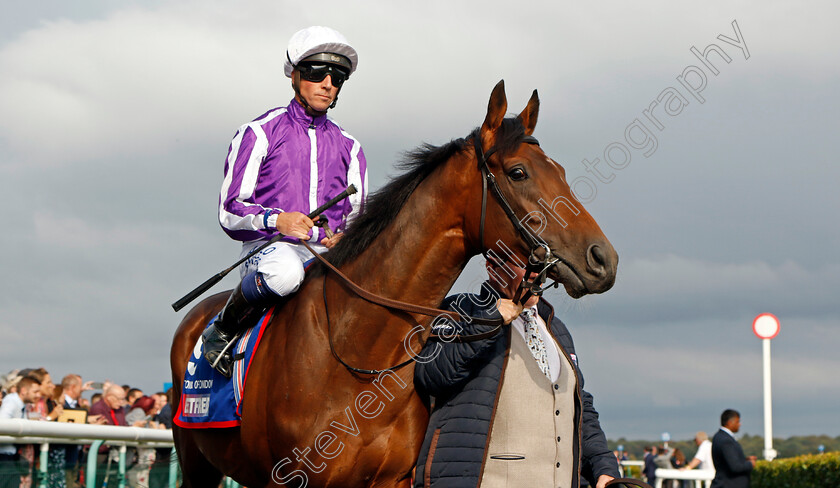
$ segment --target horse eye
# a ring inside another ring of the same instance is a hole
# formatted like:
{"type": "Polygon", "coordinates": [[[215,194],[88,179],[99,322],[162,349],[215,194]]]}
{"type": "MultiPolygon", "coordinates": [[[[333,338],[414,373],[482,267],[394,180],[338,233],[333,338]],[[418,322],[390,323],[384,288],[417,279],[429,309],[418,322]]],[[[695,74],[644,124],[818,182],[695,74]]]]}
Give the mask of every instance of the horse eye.
{"type": "Polygon", "coordinates": [[[509,172],[508,175],[513,181],[520,181],[524,180],[528,178],[528,174],[521,168],[515,168],[509,172]]]}

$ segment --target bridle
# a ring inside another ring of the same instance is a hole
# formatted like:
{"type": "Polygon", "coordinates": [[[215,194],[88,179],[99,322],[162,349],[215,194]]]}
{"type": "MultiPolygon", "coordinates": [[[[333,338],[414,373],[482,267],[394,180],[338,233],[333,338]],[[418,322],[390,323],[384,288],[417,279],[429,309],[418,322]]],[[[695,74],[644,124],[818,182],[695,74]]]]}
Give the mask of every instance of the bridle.
{"type": "MultiPolygon", "coordinates": [[[[480,134],[476,133],[473,137],[475,152],[479,168],[482,174],[482,197],[479,230],[479,243],[485,258],[498,263],[498,259],[488,254],[488,249],[484,243],[484,233],[488,187],[514,227],[529,247],[528,263],[525,268],[526,272],[514,299],[517,303],[525,303],[532,295],[539,296],[550,286],[558,286],[558,282],[542,287],[546,280],[548,271],[560,261],[560,257],[554,257],[550,247],[544,242],[536,238],[522,223],[518,218],[502,192],[495,177],[488,164],[488,159],[497,151],[497,147],[493,146],[485,153],[482,148],[480,134]],[[538,250],[543,250],[543,257],[538,256],[538,250]]],[[[527,135],[522,138],[522,143],[540,146],[538,141],[534,136],[527,135]]]]}
{"type": "MultiPolygon", "coordinates": [[[[554,258],[548,245],[538,240],[516,217],[515,213],[505,197],[487,163],[487,159],[498,149],[494,146],[485,153],[481,147],[480,136],[477,132],[473,137],[477,161],[482,174],[482,197],[479,236],[482,253],[486,259],[495,260],[484,247],[484,233],[488,187],[511,222],[530,247],[529,257],[525,276],[515,298],[520,303],[524,303],[533,295],[540,296],[547,287],[543,288],[547,273],[560,259],[554,258]],[[542,259],[537,254],[540,249],[545,250],[542,259]],[[527,279],[533,274],[533,278],[527,279]]],[[[305,241],[300,241],[329,271],[335,274],[344,285],[361,298],[389,309],[409,313],[413,313],[436,317],[446,317],[452,320],[464,320],[472,324],[494,326],[490,330],[480,333],[465,335],[460,334],[446,335],[430,334],[429,340],[464,343],[485,339],[496,335],[504,324],[502,319],[490,319],[468,316],[454,311],[422,306],[391,299],[369,292],[356,284],[318,253],[305,241]]],[[[412,355],[408,360],[396,365],[382,370],[357,368],[346,363],[338,354],[333,344],[326,288],[326,272],[324,272],[323,297],[326,316],[330,349],[334,357],[349,370],[357,374],[373,375],[396,370],[411,363],[416,358],[412,355]]],[[[524,136],[521,143],[539,145],[537,139],[531,136],[524,136]]]]}

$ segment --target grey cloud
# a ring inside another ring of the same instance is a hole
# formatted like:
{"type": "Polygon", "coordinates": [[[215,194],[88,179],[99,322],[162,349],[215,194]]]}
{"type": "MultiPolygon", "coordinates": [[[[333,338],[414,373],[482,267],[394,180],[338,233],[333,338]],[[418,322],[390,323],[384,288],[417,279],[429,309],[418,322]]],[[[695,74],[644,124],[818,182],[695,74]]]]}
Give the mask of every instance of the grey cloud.
{"type": "MultiPolygon", "coordinates": [[[[215,213],[225,151],[235,128],[273,106],[285,104],[292,94],[281,68],[283,46],[295,29],[318,22],[339,28],[362,51],[360,69],[345,86],[334,117],[365,145],[374,189],[384,183],[400,153],[426,141],[437,144],[465,135],[482,121],[491,87],[504,77],[512,113],[520,111],[534,87],[543,100],[536,134],[548,154],[565,165],[570,178],[588,175],[580,160],[601,155],[652,102],[688,65],[700,64],[688,48],[702,49],[722,34],[732,36],[731,20],[737,19],[752,56],[747,60],[725,45],[733,60],[707,81],[704,105],[694,101],[657,132],[658,149],[647,158],[633,148],[633,161],[587,205],[621,255],[618,283],[609,293],[576,302],[555,291],[548,295],[574,332],[588,381],[610,435],[656,436],[665,427],[686,437],[700,426],[713,431],[721,408],[742,407],[747,432],[761,432],[756,340],[747,327],[756,313],[769,310],[783,318],[783,332],[776,343],[779,432],[837,434],[836,414],[823,406],[838,402],[826,371],[838,368],[829,344],[837,342],[838,246],[836,181],[840,177],[833,145],[838,119],[836,4],[818,1],[806,12],[794,4],[712,2],[698,12],[672,2],[659,3],[655,17],[624,1],[590,6],[537,2],[529,9],[503,2],[433,2],[412,7],[383,1],[363,6],[337,2],[324,8],[269,0],[238,5],[221,2],[147,3],[76,2],[74,13],[57,4],[48,17],[21,3],[1,19],[26,29],[0,29],[0,189],[12,217],[1,237],[0,355],[5,369],[42,364],[59,373],[78,371],[90,379],[112,379],[154,389],[167,378],[169,340],[182,314],[173,314],[168,304],[234,260],[238,247],[219,231],[215,213]],[[794,399],[802,395],[811,400],[798,415],[794,399]]],[[[475,290],[482,279],[480,265],[472,263],[455,288],[475,290]]],[[[232,276],[216,289],[233,286],[232,276]]]]}

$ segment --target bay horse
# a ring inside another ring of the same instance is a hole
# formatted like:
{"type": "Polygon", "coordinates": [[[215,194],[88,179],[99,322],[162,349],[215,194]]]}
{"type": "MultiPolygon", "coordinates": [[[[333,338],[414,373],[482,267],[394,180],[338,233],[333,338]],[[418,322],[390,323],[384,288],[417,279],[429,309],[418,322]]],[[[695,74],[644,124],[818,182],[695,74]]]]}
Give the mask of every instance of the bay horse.
{"type": "MultiPolygon", "coordinates": [[[[428,337],[432,317],[380,307],[360,298],[331,272],[316,264],[297,293],[284,304],[268,326],[248,372],[240,427],[216,429],[173,429],[185,487],[217,487],[223,474],[250,488],[270,485],[324,487],[408,487],[428,420],[429,406],[413,389],[413,362],[401,368],[390,368],[408,360],[428,337]],[[371,375],[353,371],[344,364],[380,370],[371,375]]],[[[507,103],[503,80],[492,90],[484,123],[467,137],[437,147],[426,144],[409,154],[402,173],[368,199],[364,210],[351,224],[341,242],[324,256],[354,282],[372,293],[428,307],[439,306],[471,257],[487,251],[520,262],[550,252],[557,258],[547,277],[561,283],[571,297],[604,292],[614,284],[618,256],[595,221],[572,196],[562,167],[545,154],[532,136],[537,120],[539,103],[536,89],[519,117],[505,118],[507,103]],[[485,171],[495,174],[497,187],[512,212],[507,214],[498,198],[486,198],[485,171]],[[535,252],[517,226],[523,226],[543,244],[535,252]]],[[[204,299],[185,316],[175,335],[171,350],[174,406],[179,404],[186,363],[205,325],[223,307],[227,292],[204,299]]]]}

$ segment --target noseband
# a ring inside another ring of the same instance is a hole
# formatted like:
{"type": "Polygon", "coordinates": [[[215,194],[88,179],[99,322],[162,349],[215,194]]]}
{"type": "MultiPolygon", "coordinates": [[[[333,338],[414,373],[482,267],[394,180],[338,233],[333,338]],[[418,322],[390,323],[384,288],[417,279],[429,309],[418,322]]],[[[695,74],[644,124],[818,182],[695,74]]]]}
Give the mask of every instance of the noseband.
{"type": "MultiPolygon", "coordinates": [[[[482,196],[479,232],[479,241],[484,257],[489,260],[498,261],[488,255],[488,250],[484,244],[484,233],[488,187],[514,227],[529,247],[529,253],[525,276],[519,288],[515,301],[523,303],[529,299],[531,295],[541,296],[544,290],[553,285],[543,286],[547,277],[547,272],[561,259],[554,257],[549,246],[535,237],[519,220],[501,190],[496,179],[487,162],[491,155],[497,151],[497,147],[493,146],[485,153],[482,148],[480,140],[480,134],[476,133],[473,139],[476,157],[482,176],[482,196]],[[544,252],[543,257],[539,257],[537,253],[541,248],[544,252]]],[[[538,141],[534,136],[526,135],[520,142],[540,146],[538,141]]],[[[557,287],[556,281],[553,286],[557,287]]]]}

